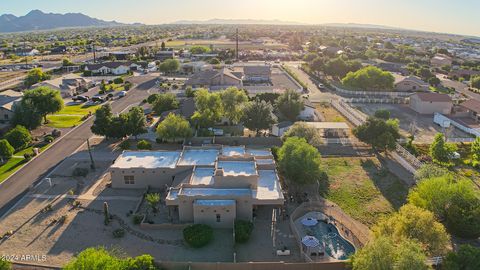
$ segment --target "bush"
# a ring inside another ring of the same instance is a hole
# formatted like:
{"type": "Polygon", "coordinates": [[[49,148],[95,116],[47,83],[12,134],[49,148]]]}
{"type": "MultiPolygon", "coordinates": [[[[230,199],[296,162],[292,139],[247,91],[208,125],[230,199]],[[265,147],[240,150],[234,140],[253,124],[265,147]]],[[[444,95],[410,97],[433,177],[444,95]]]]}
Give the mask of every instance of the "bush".
{"type": "Polygon", "coordinates": [[[3,139],[1,139],[0,142],[0,157],[3,159],[10,159],[12,156],[14,152],[14,149],[7,140],[3,139]]]}
{"type": "Polygon", "coordinates": [[[117,229],[113,231],[113,237],[116,238],[120,238],[124,237],[125,234],[125,230],[120,228],[121,229],[117,229]]]}
{"type": "Polygon", "coordinates": [[[248,241],[253,230],[253,223],[249,221],[240,220],[236,220],[235,223],[235,239],[236,243],[244,243],[248,241]]]}
{"type": "Polygon", "coordinates": [[[139,225],[142,221],[144,217],[144,216],[140,214],[136,214],[132,216],[132,220],[135,225],[139,225]]]}
{"type": "Polygon", "coordinates": [[[11,263],[2,258],[0,258],[0,269],[3,270],[8,270],[12,269],[12,267],[11,263]]]}
{"type": "Polygon", "coordinates": [[[89,171],[87,168],[80,168],[78,167],[73,170],[72,175],[78,177],[86,177],[89,171]]]}
{"type": "Polygon", "coordinates": [[[124,141],[119,144],[119,148],[123,150],[127,150],[131,148],[131,145],[129,140],[126,140],[124,141]]]}
{"type": "Polygon", "coordinates": [[[193,247],[198,248],[205,246],[213,240],[213,230],[210,226],[202,224],[196,224],[186,227],[183,231],[183,235],[184,239],[189,245],[193,247]]]}
{"type": "Polygon", "coordinates": [[[137,149],[142,150],[151,150],[152,148],[152,147],[151,143],[145,140],[140,140],[137,144],[137,149]]]}
{"type": "Polygon", "coordinates": [[[5,139],[7,139],[10,144],[16,149],[22,149],[26,147],[31,143],[32,139],[32,137],[30,133],[24,126],[18,125],[17,126],[5,134],[5,139]]]}
{"type": "Polygon", "coordinates": [[[119,77],[117,79],[116,77],[113,81],[113,83],[118,84],[122,84],[124,82],[123,78],[119,77]]]}
{"type": "Polygon", "coordinates": [[[44,136],[44,141],[48,143],[50,143],[54,141],[54,137],[51,135],[48,135],[44,136]]]}
{"type": "Polygon", "coordinates": [[[389,111],[385,109],[380,109],[376,111],[374,115],[375,115],[375,117],[386,120],[390,119],[390,111],[389,111]]]}

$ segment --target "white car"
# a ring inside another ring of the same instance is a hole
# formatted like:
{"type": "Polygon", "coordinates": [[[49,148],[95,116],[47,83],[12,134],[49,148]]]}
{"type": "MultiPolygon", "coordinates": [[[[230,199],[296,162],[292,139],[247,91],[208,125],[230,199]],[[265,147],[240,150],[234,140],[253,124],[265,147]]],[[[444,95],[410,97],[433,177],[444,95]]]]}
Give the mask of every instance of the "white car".
{"type": "Polygon", "coordinates": [[[121,98],[126,96],[127,95],[127,91],[121,91],[118,93],[118,97],[121,98]]]}
{"type": "Polygon", "coordinates": [[[323,89],[326,87],[321,83],[319,83],[318,86],[318,88],[323,89]]]}

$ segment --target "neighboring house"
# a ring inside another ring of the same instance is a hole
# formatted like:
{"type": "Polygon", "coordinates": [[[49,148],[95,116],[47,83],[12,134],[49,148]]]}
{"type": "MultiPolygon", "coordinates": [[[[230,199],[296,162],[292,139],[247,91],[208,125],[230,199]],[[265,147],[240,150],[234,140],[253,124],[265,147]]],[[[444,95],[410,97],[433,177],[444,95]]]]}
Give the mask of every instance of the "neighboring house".
{"type": "Polygon", "coordinates": [[[67,75],[50,80],[40,82],[32,86],[33,88],[41,86],[46,86],[56,90],[60,91],[62,97],[70,97],[82,92],[84,92],[90,88],[92,84],[91,81],[76,74],[69,74],[67,75]]]}
{"type": "Polygon", "coordinates": [[[62,54],[66,53],[67,49],[67,47],[63,45],[62,46],[58,46],[54,48],[53,48],[49,51],[53,54],[62,54]]]}
{"type": "Polygon", "coordinates": [[[189,222],[205,224],[218,228],[232,228],[235,219],[253,220],[255,209],[261,207],[283,207],[284,199],[272,154],[269,150],[251,150],[241,147],[216,146],[194,147],[185,146],[183,151],[125,151],[114,162],[110,169],[112,188],[126,188],[143,189],[149,187],[160,189],[169,188],[165,201],[171,215],[178,215],[179,222],[189,222]]]}
{"type": "Polygon", "coordinates": [[[472,76],[476,76],[480,75],[480,71],[478,70],[471,70],[463,69],[459,69],[457,70],[453,70],[447,75],[451,78],[457,78],[455,79],[462,78],[471,78],[472,76]]]}
{"type": "Polygon", "coordinates": [[[189,86],[193,88],[205,88],[213,90],[217,90],[224,89],[228,87],[236,87],[240,88],[243,84],[241,79],[234,75],[231,70],[226,68],[223,68],[219,70],[206,70],[198,72],[194,74],[185,82],[185,86],[189,86]]]}
{"type": "Polygon", "coordinates": [[[417,112],[421,114],[435,114],[433,113],[449,114],[452,112],[453,104],[452,99],[449,95],[445,94],[433,93],[426,93],[417,93],[411,96],[410,97],[410,108],[417,112]]]}
{"type": "Polygon", "coordinates": [[[208,70],[212,70],[212,66],[206,62],[204,61],[195,61],[197,62],[192,62],[182,63],[180,67],[180,72],[184,74],[193,74],[202,71],[208,70]]]}
{"type": "Polygon", "coordinates": [[[324,54],[330,56],[335,56],[343,54],[344,52],[341,48],[337,47],[329,46],[319,46],[319,50],[324,54]]]}
{"type": "Polygon", "coordinates": [[[409,77],[404,77],[402,78],[396,77],[395,88],[398,91],[410,92],[425,91],[429,91],[429,83],[425,82],[419,78],[414,76],[407,76],[409,77]]]}
{"type": "Polygon", "coordinates": [[[169,59],[174,59],[175,57],[175,51],[173,50],[165,50],[163,51],[158,51],[155,55],[155,59],[158,60],[163,61],[169,59]]]}
{"type": "Polygon", "coordinates": [[[271,74],[272,74],[270,65],[257,65],[253,66],[247,65],[243,67],[243,73],[244,77],[242,78],[244,82],[250,82],[261,83],[270,82],[271,80],[271,74]]]}
{"type": "Polygon", "coordinates": [[[130,71],[135,71],[140,69],[141,65],[135,63],[129,62],[106,62],[104,63],[86,65],[85,68],[86,71],[91,71],[93,76],[94,75],[121,75],[126,74],[130,71]]]}
{"type": "Polygon", "coordinates": [[[0,123],[3,122],[8,122],[13,118],[14,112],[14,106],[19,102],[20,102],[23,95],[22,92],[19,92],[11,90],[8,90],[0,92],[0,123]]]}
{"type": "Polygon", "coordinates": [[[315,106],[307,99],[304,99],[304,108],[300,113],[298,117],[301,120],[315,120],[315,119],[316,113],[315,115],[316,110],[315,106]]]}
{"type": "Polygon", "coordinates": [[[132,55],[133,57],[133,54],[129,52],[126,52],[121,51],[117,52],[110,52],[108,53],[109,57],[115,57],[116,60],[125,61],[125,60],[129,60],[132,55]]]}
{"type": "Polygon", "coordinates": [[[458,105],[466,111],[469,117],[476,121],[477,123],[480,122],[480,101],[479,101],[475,99],[470,99],[458,105]]]}
{"type": "Polygon", "coordinates": [[[37,50],[35,49],[23,49],[15,51],[15,54],[18,56],[33,56],[38,55],[41,53],[37,50]]]}
{"type": "Polygon", "coordinates": [[[293,123],[289,121],[285,121],[273,125],[271,135],[278,137],[279,137],[283,136],[286,131],[293,125],[293,123]]]}
{"type": "Polygon", "coordinates": [[[382,61],[378,61],[375,65],[383,70],[391,72],[399,73],[403,75],[404,75],[408,74],[408,70],[405,68],[405,64],[400,63],[388,62],[382,61]]]}
{"type": "Polygon", "coordinates": [[[433,57],[432,57],[430,61],[432,66],[434,67],[451,66],[453,61],[451,57],[443,54],[437,54],[433,57]]]}

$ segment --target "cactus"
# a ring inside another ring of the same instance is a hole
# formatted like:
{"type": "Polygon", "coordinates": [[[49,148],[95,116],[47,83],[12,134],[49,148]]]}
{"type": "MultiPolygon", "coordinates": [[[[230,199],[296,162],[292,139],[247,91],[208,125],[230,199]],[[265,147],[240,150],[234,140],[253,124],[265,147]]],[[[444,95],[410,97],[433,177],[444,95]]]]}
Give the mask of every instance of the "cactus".
{"type": "Polygon", "coordinates": [[[110,217],[108,203],[106,202],[104,202],[104,224],[107,225],[108,225],[110,221],[110,217]]]}

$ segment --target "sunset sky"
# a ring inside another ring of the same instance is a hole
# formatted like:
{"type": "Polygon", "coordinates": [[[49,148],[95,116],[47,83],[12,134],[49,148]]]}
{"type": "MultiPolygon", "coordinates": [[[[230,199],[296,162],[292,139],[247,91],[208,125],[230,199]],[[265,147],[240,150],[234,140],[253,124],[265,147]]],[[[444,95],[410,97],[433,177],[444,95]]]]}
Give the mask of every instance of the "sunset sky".
{"type": "Polygon", "coordinates": [[[312,24],[333,23],[348,23],[377,24],[412,29],[480,36],[480,0],[474,0],[240,0],[176,0],[172,1],[160,0],[87,0],[76,1],[72,0],[0,0],[0,13],[10,13],[18,16],[23,15],[34,9],[39,9],[45,12],[65,13],[70,12],[80,12],[93,17],[106,20],[114,20],[127,23],[138,22],[149,24],[157,24],[168,23],[180,20],[205,20],[214,18],[227,19],[262,19],[269,20],[274,19],[312,24]]]}

